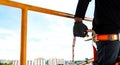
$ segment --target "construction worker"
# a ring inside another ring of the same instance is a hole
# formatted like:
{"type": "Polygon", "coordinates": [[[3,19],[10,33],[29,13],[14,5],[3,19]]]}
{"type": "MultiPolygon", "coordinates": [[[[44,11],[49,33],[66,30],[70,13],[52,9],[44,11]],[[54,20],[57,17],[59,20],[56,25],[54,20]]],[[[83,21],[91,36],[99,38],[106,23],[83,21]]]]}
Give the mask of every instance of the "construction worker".
{"type": "MultiPolygon", "coordinates": [[[[94,28],[92,28],[95,32],[97,34],[95,38],[96,38],[97,52],[97,54],[94,60],[93,65],[115,65],[115,63],[119,61],[120,57],[120,0],[95,0],[95,5],[94,16],[92,24],[93,25],[92,27],[94,28]]],[[[88,29],[86,25],[84,24],[82,20],[84,20],[86,11],[89,4],[90,0],[78,0],[78,2],[75,14],[75,20],[74,24],[73,31],[74,36],[83,37],[85,37],[87,33],[86,29],[87,30],[88,29]]]]}

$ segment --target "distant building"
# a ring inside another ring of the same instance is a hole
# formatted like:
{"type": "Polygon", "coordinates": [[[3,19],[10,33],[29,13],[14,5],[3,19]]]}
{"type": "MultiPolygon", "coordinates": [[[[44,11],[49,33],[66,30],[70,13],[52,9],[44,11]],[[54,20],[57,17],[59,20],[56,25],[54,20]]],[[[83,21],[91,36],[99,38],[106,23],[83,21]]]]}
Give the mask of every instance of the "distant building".
{"type": "Polygon", "coordinates": [[[45,59],[43,58],[38,58],[34,60],[34,65],[45,65],[45,59]]]}
{"type": "MultiPolygon", "coordinates": [[[[33,60],[27,60],[26,65],[73,65],[71,60],[66,61],[63,59],[53,58],[46,60],[43,58],[37,58],[33,60]]],[[[0,62],[5,63],[11,63],[12,61],[13,65],[20,65],[20,61],[18,60],[1,60],[0,58],[0,62]]],[[[76,61],[74,65],[81,65],[79,64],[85,61],[82,60],[78,61],[76,61]]],[[[92,63],[88,64],[85,65],[92,65],[92,63]]]]}
{"type": "Polygon", "coordinates": [[[19,60],[13,60],[13,65],[20,65],[20,64],[19,60]]]}
{"type": "Polygon", "coordinates": [[[34,62],[31,60],[27,60],[27,64],[25,65],[33,65],[34,62]]]}
{"type": "Polygon", "coordinates": [[[51,58],[53,59],[49,59],[48,61],[48,65],[57,65],[61,64],[65,65],[65,60],[63,59],[51,58]]]}

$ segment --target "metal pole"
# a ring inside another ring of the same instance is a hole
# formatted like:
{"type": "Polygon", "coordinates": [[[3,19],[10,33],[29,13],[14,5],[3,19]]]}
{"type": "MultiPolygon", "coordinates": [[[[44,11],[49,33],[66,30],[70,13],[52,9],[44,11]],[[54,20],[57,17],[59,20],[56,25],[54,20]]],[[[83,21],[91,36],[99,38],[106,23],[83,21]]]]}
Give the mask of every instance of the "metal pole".
{"type": "Polygon", "coordinates": [[[21,45],[20,58],[20,65],[26,65],[26,54],[27,40],[27,13],[28,9],[24,8],[23,10],[22,8],[22,17],[21,30],[21,45]]]}

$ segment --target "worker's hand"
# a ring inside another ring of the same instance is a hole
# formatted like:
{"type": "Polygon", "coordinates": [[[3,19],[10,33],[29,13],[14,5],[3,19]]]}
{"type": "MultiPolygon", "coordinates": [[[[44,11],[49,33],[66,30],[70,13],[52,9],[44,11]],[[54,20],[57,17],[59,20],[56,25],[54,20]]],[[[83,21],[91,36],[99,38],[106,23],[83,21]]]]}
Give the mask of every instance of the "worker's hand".
{"type": "Polygon", "coordinates": [[[86,25],[81,21],[77,22],[79,21],[75,22],[74,21],[73,31],[73,35],[79,37],[85,37],[87,35],[87,31],[88,29],[86,25]]]}
{"type": "Polygon", "coordinates": [[[74,17],[75,22],[81,22],[82,20],[82,18],[75,17],[75,19],[74,17]]]}

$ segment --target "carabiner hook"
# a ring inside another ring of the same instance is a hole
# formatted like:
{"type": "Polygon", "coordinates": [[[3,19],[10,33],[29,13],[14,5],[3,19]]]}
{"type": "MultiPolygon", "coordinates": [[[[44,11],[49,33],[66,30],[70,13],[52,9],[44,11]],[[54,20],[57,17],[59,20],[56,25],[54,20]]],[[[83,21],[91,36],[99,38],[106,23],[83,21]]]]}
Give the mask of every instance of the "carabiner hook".
{"type": "Polygon", "coordinates": [[[96,41],[96,39],[95,39],[97,34],[96,34],[94,30],[90,29],[88,29],[87,32],[92,32],[92,38],[90,38],[84,41],[90,41],[91,40],[96,41]]]}

